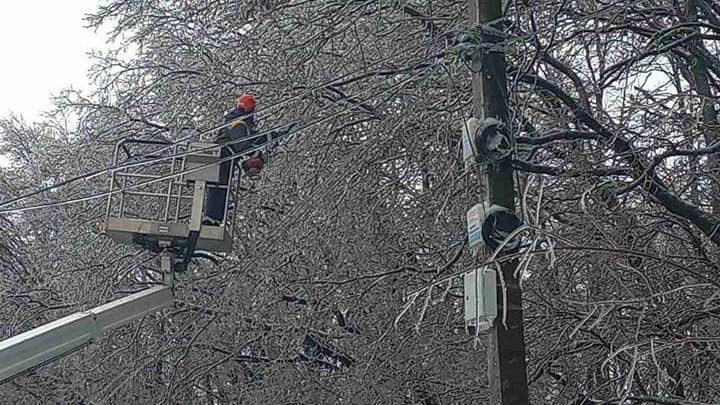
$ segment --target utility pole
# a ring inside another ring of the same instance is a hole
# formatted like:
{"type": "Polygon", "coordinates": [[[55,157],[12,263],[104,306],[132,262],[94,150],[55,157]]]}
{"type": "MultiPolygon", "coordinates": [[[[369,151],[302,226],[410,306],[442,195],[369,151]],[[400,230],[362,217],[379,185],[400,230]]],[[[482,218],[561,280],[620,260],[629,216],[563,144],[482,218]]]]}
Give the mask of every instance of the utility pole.
{"type": "MultiPolygon", "coordinates": [[[[488,331],[487,344],[488,371],[491,394],[491,404],[514,405],[525,405],[529,403],[528,394],[521,290],[514,273],[518,265],[518,258],[502,263],[497,288],[497,315],[492,328],[488,331]],[[504,307],[503,295],[506,297],[507,308],[504,307]],[[503,323],[503,313],[507,317],[503,323]]],[[[494,118],[509,125],[507,98],[506,66],[504,54],[500,49],[491,49],[485,46],[480,46],[472,54],[474,115],[478,119],[494,118]]],[[[515,207],[513,168],[508,158],[488,164],[485,180],[489,205],[496,204],[514,211],[515,207]]],[[[469,0],[470,23],[473,31],[479,33],[485,32],[483,26],[503,17],[503,0],[469,0]]],[[[499,40],[496,36],[481,34],[482,45],[491,45],[499,40]]]]}

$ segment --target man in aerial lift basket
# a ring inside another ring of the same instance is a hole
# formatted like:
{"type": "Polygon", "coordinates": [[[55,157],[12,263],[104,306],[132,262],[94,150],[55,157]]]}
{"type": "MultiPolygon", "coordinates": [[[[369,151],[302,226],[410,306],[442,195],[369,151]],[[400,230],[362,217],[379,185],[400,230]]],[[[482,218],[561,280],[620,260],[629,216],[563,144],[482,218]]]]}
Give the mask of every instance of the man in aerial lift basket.
{"type": "MultiPolygon", "coordinates": [[[[228,144],[221,149],[221,159],[240,154],[244,151],[260,145],[266,142],[265,137],[252,138],[245,141],[240,140],[256,135],[255,112],[256,103],[254,97],[249,94],[243,94],[238,98],[235,108],[224,115],[225,126],[221,128],[215,141],[219,144],[228,144]]],[[[207,210],[207,215],[202,224],[218,226],[222,223],[225,215],[226,188],[213,187],[208,191],[207,210]]],[[[242,169],[249,178],[257,179],[264,165],[264,155],[259,149],[249,155],[242,163],[242,169]]],[[[233,159],[221,163],[219,185],[228,185],[233,163],[233,159]]]]}

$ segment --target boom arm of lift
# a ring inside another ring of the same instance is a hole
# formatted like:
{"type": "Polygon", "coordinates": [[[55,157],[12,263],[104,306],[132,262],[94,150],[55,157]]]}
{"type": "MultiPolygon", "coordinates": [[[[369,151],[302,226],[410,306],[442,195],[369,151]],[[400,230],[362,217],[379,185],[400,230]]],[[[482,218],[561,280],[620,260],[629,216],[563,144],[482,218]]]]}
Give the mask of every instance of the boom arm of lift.
{"type": "Polygon", "coordinates": [[[160,285],[130,295],[86,311],[73,314],[0,342],[0,383],[28,370],[44,364],[81,348],[107,331],[117,328],[173,304],[172,286],[160,285]]]}

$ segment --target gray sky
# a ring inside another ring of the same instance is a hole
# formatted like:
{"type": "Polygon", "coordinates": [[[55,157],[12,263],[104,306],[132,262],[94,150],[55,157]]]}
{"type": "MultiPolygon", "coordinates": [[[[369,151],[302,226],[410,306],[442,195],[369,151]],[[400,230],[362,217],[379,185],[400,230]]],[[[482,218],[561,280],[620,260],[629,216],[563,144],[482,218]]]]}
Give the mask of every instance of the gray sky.
{"type": "Polygon", "coordinates": [[[105,38],[84,27],[85,23],[82,19],[84,14],[94,12],[99,0],[42,0],[30,1],[6,0],[0,2],[0,53],[2,61],[0,65],[0,115],[5,115],[10,111],[21,115],[27,120],[38,120],[40,112],[50,108],[50,95],[70,86],[77,89],[88,89],[87,70],[91,63],[87,55],[90,50],[103,48],[105,38]]]}

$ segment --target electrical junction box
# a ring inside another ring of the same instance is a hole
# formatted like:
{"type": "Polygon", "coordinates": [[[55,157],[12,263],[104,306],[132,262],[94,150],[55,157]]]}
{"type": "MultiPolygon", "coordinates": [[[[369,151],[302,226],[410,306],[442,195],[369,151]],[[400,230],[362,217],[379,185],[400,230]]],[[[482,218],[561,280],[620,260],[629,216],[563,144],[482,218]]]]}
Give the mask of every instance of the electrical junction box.
{"type": "Polygon", "coordinates": [[[483,221],[485,217],[486,208],[484,204],[478,203],[469,210],[466,215],[467,226],[468,242],[469,248],[472,250],[476,248],[480,248],[483,244],[482,233],[481,234],[483,221]]]}
{"type": "Polygon", "coordinates": [[[465,325],[471,335],[475,335],[475,331],[486,331],[492,328],[493,323],[497,316],[497,289],[496,271],[487,267],[473,270],[464,274],[465,318],[465,325]]]}
{"type": "Polygon", "coordinates": [[[500,161],[509,157],[513,151],[513,144],[512,135],[508,126],[501,121],[495,118],[487,118],[483,120],[475,118],[467,118],[462,125],[462,139],[464,167],[466,172],[470,170],[475,163],[485,165],[494,163],[500,161]]]}

